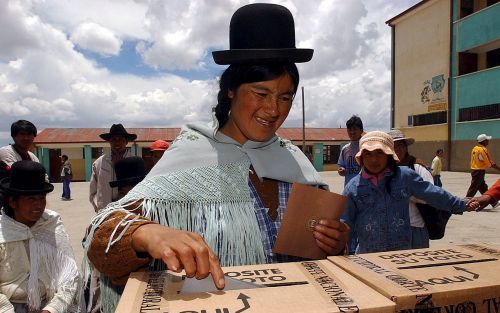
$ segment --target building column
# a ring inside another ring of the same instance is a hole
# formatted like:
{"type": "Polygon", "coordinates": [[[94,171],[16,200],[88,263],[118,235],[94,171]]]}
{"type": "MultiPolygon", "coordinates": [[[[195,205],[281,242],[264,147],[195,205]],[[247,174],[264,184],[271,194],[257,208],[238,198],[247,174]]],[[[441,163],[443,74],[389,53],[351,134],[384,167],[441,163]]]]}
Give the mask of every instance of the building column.
{"type": "Polygon", "coordinates": [[[314,143],[313,146],[313,162],[314,168],[318,171],[323,171],[323,157],[324,159],[323,152],[323,143],[314,143]]]}
{"type": "Polygon", "coordinates": [[[133,156],[137,156],[138,146],[136,143],[133,143],[131,147],[131,153],[133,156]]]}
{"type": "Polygon", "coordinates": [[[92,149],[90,145],[84,145],[84,152],[85,172],[85,179],[86,181],[90,181],[92,172],[92,149]]]}
{"type": "Polygon", "coordinates": [[[38,147],[37,150],[37,156],[40,162],[44,167],[46,171],[46,172],[50,177],[50,165],[49,150],[48,148],[44,148],[38,147]]]}

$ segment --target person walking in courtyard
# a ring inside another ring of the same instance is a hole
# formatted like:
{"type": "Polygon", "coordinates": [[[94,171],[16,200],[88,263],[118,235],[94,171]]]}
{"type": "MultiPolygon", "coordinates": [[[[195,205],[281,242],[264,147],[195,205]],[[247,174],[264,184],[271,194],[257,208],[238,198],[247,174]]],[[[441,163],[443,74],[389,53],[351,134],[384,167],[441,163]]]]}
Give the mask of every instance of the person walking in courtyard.
{"type": "Polygon", "coordinates": [[[432,161],[431,167],[432,171],[433,181],[434,179],[434,184],[439,187],[442,187],[441,175],[442,165],[442,160],[444,153],[443,149],[439,149],[436,151],[436,155],[432,161]]]}
{"type": "Polygon", "coordinates": [[[71,200],[71,195],[70,184],[73,177],[72,165],[71,164],[67,155],[62,155],[61,158],[62,164],[61,173],[61,177],[63,184],[63,189],[61,199],[64,200],[71,200]]]}
{"type": "Polygon", "coordinates": [[[108,133],[104,133],[100,135],[101,138],[109,143],[111,148],[111,154],[104,154],[97,159],[93,164],[89,190],[89,199],[95,210],[97,212],[101,210],[108,204],[117,198],[117,192],[116,188],[111,188],[109,183],[117,178],[114,169],[114,164],[121,159],[132,156],[131,151],[127,147],[128,142],[133,141],[137,138],[137,135],[128,133],[122,124],[113,124],[108,133]]]}
{"type": "Polygon", "coordinates": [[[490,188],[482,195],[481,196],[472,198],[472,200],[477,201],[481,207],[477,210],[481,210],[484,209],[487,205],[491,205],[493,207],[491,208],[496,208],[498,205],[500,201],[500,179],[497,179],[497,180],[491,188],[490,188]]]}
{"type": "Polygon", "coordinates": [[[466,197],[474,197],[478,190],[482,195],[488,190],[488,186],[485,181],[485,170],[488,168],[494,168],[500,171],[500,169],[491,159],[488,152],[487,148],[492,137],[485,134],[480,134],[477,138],[478,144],[472,149],[471,154],[470,168],[471,170],[471,183],[466,195],[466,197]]]}

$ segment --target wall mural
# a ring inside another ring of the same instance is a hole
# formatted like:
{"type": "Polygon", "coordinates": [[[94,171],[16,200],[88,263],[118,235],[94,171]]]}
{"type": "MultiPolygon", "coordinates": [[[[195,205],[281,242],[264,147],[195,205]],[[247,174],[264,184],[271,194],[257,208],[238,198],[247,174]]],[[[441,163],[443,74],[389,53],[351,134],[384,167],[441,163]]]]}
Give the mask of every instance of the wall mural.
{"type": "Polygon", "coordinates": [[[422,104],[427,106],[429,112],[438,111],[442,111],[447,109],[447,102],[446,95],[443,95],[442,91],[443,91],[446,82],[444,78],[444,73],[433,77],[429,80],[424,81],[423,85],[424,85],[420,95],[422,104]]]}

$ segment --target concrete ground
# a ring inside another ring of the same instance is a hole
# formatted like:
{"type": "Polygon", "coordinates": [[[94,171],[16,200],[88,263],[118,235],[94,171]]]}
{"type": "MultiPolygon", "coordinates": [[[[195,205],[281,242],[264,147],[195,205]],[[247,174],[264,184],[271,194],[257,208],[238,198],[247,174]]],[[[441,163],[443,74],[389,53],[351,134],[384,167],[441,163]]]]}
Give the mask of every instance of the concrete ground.
{"type": "MultiPolygon", "coordinates": [[[[93,208],[88,200],[88,193],[89,183],[85,182],[76,182],[71,184],[71,195],[73,200],[69,201],[64,201],[60,200],[62,189],[62,183],[55,183],[55,190],[47,196],[47,208],[54,210],[60,213],[70,237],[78,261],[82,260],[83,252],[81,242],[84,232],[94,214],[93,208]]],[[[488,208],[480,212],[468,212],[462,215],[453,215],[450,220],[447,226],[447,230],[444,238],[440,240],[431,241],[431,246],[441,244],[446,244],[450,243],[457,244],[477,242],[483,242],[495,244],[500,246],[500,236],[498,227],[498,223],[500,219],[500,206],[495,209],[488,208]]],[[[442,172],[443,187],[450,192],[464,198],[470,182],[470,174],[459,172],[442,172]]],[[[328,183],[332,192],[341,193],[343,188],[343,177],[341,177],[335,172],[321,172],[322,175],[328,183]]],[[[497,179],[500,179],[500,174],[486,174],[486,181],[490,187],[497,179]]]]}

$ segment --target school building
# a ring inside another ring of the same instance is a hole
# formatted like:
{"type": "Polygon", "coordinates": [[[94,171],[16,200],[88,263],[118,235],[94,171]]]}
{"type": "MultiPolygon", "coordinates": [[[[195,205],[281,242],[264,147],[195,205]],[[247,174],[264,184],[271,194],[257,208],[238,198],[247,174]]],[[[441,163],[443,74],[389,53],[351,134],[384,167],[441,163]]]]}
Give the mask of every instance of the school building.
{"type": "Polygon", "coordinates": [[[500,161],[500,0],[424,0],[386,22],[392,29],[392,82],[391,127],[401,129],[407,137],[416,138],[416,143],[410,147],[410,153],[430,163],[438,148],[444,148],[446,158],[443,164],[445,169],[455,171],[469,171],[470,153],[478,135],[484,133],[494,137],[488,148],[493,160],[500,161]]]}
{"type": "MultiPolygon", "coordinates": [[[[37,134],[34,142],[37,155],[49,174],[50,180],[55,182],[60,180],[61,162],[61,155],[67,155],[72,163],[73,171],[73,181],[89,181],[91,176],[91,167],[93,162],[104,153],[110,153],[110,144],[98,136],[103,133],[107,133],[110,129],[102,128],[46,128],[37,134]]],[[[305,137],[306,153],[317,170],[336,170],[338,157],[342,146],[349,142],[346,128],[305,128],[305,137]]],[[[150,145],[158,139],[162,139],[170,143],[175,139],[180,131],[180,128],[127,128],[128,133],[137,134],[137,140],[128,144],[133,155],[143,157],[147,166],[150,162],[150,145]]],[[[303,134],[301,128],[281,128],[277,132],[280,137],[292,141],[295,145],[302,147],[303,134]]]]}

